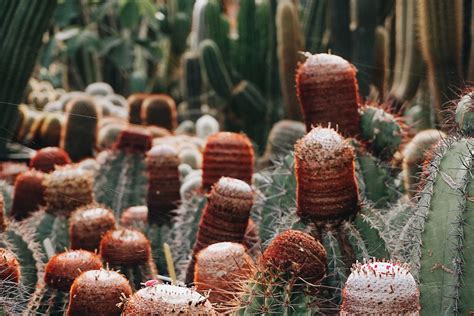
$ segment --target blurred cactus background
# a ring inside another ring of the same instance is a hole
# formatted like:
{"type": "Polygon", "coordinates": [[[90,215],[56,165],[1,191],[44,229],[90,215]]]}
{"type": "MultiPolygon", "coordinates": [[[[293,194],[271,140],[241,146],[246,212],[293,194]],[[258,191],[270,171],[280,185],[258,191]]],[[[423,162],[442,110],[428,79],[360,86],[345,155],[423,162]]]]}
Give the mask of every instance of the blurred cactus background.
{"type": "Polygon", "coordinates": [[[474,146],[474,0],[0,0],[0,72],[3,78],[0,93],[0,315],[221,315],[318,315],[322,314],[463,315],[474,313],[474,189],[472,185],[474,146]]]}

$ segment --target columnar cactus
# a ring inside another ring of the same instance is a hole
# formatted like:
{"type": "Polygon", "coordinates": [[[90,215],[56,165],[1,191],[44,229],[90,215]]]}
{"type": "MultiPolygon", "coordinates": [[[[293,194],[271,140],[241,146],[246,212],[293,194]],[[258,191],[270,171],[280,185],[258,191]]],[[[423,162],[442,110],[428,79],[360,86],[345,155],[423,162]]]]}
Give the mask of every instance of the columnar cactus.
{"type": "Polygon", "coordinates": [[[318,285],[326,273],[327,255],[325,250],[321,243],[311,236],[303,232],[293,230],[289,230],[280,234],[272,241],[263,254],[254,277],[246,282],[242,295],[238,300],[236,315],[251,315],[265,313],[269,313],[293,315],[322,313],[322,310],[314,302],[316,289],[315,285],[318,285]]]}
{"type": "Polygon", "coordinates": [[[254,154],[252,145],[249,140],[245,135],[227,132],[220,132],[210,136],[207,141],[203,154],[203,188],[207,190],[223,176],[239,179],[251,184],[254,160],[254,154]]]}
{"type": "Polygon", "coordinates": [[[56,165],[60,166],[65,165],[71,163],[69,155],[63,150],[57,147],[46,147],[37,151],[30,161],[30,168],[32,168],[40,171],[49,173],[54,171],[56,165]]]}
{"type": "Polygon", "coordinates": [[[201,105],[202,79],[201,69],[199,59],[199,55],[194,52],[189,52],[184,54],[183,61],[183,88],[186,102],[189,110],[200,110],[201,105]]]}
{"type": "Polygon", "coordinates": [[[48,113],[45,117],[40,130],[39,142],[42,147],[53,146],[59,146],[60,142],[61,134],[61,130],[64,123],[64,115],[60,113],[48,113]]]}
{"type": "Polygon", "coordinates": [[[95,315],[120,315],[121,311],[117,305],[121,302],[121,297],[132,295],[132,290],[126,278],[122,275],[114,271],[101,269],[86,271],[74,280],[69,295],[70,299],[66,314],[68,316],[95,315]]]}
{"type": "Polygon", "coordinates": [[[82,249],[92,251],[98,250],[99,248],[100,242],[104,234],[115,228],[115,218],[113,212],[109,209],[100,205],[93,204],[84,206],[77,209],[71,214],[69,221],[69,229],[70,249],[82,249]]]}
{"type": "Polygon", "coordinates": [[[61,132],[61,136],[60,147],[66,151],[74,162],[80,161],[85,158],[92,157],[95,149],[97,138],[97,127],[101,114],[93,100],[88,98],[73,98],[66,106],[66,114],[67,112],[66,122],[61,132]]]}
{"type": "Polygon", "coordinates": [[[173,147],[166,145],[159,145],[153,147],[147,154],[146,161],[149,181],[148,182],[147,204],[148,208],[148,221],[151,223],[168,223],[172,216],[171,211],[177,208],[177,205],[180,199],[180,183],[178,166],[180,162],[177,151],[173,147]]]}
{"type": "Polygon", "coordinates": [[[13,196],[12,206],[10,214],[17,220],[22,220],[41,208],[42,206],[46,205],[45,196],[45,189],[46,191],[45,181],[48,176],[39,171],[31,170],[22,173],[16,178],[13,196]]]}
{"type": "Polygon", "coordinates": [[[122,315],[125,316],[158,314],[159,315],[216,315],[210,302],[203,296],[192,289],[173,285],[163,284],[156,284],[144,288],[138,291],[125,301],[122,315]]]}
{"type": "Polygon", "coordinates": [[[247,254],[245,246],[241,244],[233,242],[221,242],[210,245],[199,252],[196,256],[196,260],[194,276],[194,283],[196,290],[203,294],[209,291],[209,301],[215,304],[224,304],[233,298],[234,293],[239,291],[239,282],[249,277],[254,265],[252,258],[247,254]]]}
{"type": "Polygon", "coordinates": [[[242,243],[249,220],[250,207],[252,207],[254,195],[250,186],[241,180],[226,177],[222,177],[213,187],[208,197],[208,202],[203,212],[194,247],[191,262],[188,268],[186,279],[188,284],[193,280],[194,272],[194,266],[197,253],[204,248],[214,243],[221,242],[230,241],[242,243]]]}
{"type": "Polygon", "coordinates": [[[389,261],[389,262],[373,260],[363,264],[359,263],[354,264],[343,290],[343,300],[340,310],[340,315],[343,316],[367,314],[374,315],[401,315],[414,316],[419,315],[420,306],[419,303],[419,292],[415,280],[411,274],[410,269],[408,265],[389,261]]]}
{"type": "Polygon", "coordinates": [[[356,78],[356,69],[351,64],[341,57],[335,55],[321,54],[316,54],[308,57],[305,63],[300,66],[297,72],[296,79],[296,83],[297,93],[308,132],[315,126],[319,124],[326,126],[330,123],[332,127],[337,127],[340,132],[345,136],[355,136],[360,134],[360,119],[358,111],[359,107],[358,90],[358,84],[356,78]]]}
{"type": "Polygon", "coordinates": [[[175,130],[177,126],[177,120],[176,105],[174,100],[170,96],[162,94],[152,95],[146,98],[143,102],[141,108],[141,120],[144,125],[154,125],[165,128],[171,131],[175,130]]]}
{"type": "Polygon", "coordinates": [[[128,105],[129,115],[129,122],[133,124],[141,124],[141,109],[143,101],[150,95],[146,93],[136,93],[131,95],[130,95],[127,101],[128,105]]]}

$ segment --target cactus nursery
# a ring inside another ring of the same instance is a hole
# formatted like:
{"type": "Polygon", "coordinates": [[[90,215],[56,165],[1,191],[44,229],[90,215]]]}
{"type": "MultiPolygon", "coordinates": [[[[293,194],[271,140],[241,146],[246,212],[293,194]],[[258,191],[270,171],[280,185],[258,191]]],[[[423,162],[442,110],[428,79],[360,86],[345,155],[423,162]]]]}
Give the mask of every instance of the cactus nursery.
{"type": "Polygon", "coordinates": [[[474,0],[0,0],[0,72],[3,78],[0,88],[0,315],[128,315],[474,315],[474,212],[474,87],[474,0]]]}

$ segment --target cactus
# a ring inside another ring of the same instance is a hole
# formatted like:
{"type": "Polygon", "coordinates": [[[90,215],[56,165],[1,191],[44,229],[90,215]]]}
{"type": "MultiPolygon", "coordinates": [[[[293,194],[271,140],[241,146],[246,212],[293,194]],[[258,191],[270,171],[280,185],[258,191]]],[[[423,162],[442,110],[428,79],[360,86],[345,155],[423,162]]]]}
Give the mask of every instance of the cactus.
{"type": "Polygon", "coordinates": [[[40,49],[42,42],[43,34],[47,29],[56,6],[56,0],[48,0],[35,3],[18,2],[6,3],[1,4],[1,10],[0,23],[2,31],[0,35],[0,39],[3,47],[0,57],[0,68],[3,75],[7,79],[0,89],[0,100],[2,100],[0,120],[0,153],[6,154],[6,142],[12,138],[11,130],[13,131],[18,122],[18,109],[17,104],[20,103],[26,86],[34,67],[37,55],[40,49]],[[29,22],[25,26],[25,21],[29,22]]]}
{"type": "Polygon", "coordinates": [[[239,8],[237,20],[238,37],[232,51],[235,55],[232,55],[233,68],[237,70],[242,78],[255,84],[259,84],[256,75],[259,65],[256,56],[256,49],[258,44],[257,13],[257,6],[255,0],[242,0],[239,4],[239,8]]]}
{"type": "Polygon", "coordinates": [[[280,1],[277,8],[276,20],[277,40],[277,46],[279,65],[280,80],[283,100],[286,110],[286,117],[293,120],[297,120],[301,119],[301,109],[298,104],[296,93],[294,88],[296,83],[294,73],[300,60],[299,55],[299,51],[303,51],[304,47],[298,15],[297,8],[294,3],[289,1],[280,1]]]}
{"type": "Polygon", "coordinates": [[[121,297],[132,295],[132,290],[126,278],[117,272],[108,270],[101,269],[97,270],[86,271],[74,280],[69,295],[70,299],[66,314],[68,316],[93,315],[120,315],[121,311],[117,305],[121,302],[121,297]]]}
{"type": "Polygon", "coordinates": [[[439,123],[443,123],[448,116],[445,110],[449,100],[457,99],[457,89],[463,88],[462,61],[462,23],[463,1],[452,1],[448,4],[439,3],[426,0],[417,2],[418,6],[419,20],[418,25],[420,36],[421,51],[427,65],[431,93],[434,95],[434,105],[439,123]],[[439,18],[434,17],[439,14],[439,18]]]}
{"type": "Polygon", "coordinates": [[[69,155],[63,150],[57,147],[46,147],[37,151],[31,160],[29,166],[34,169],[47,173],[54,171],[56,165],[60,166],[65,165],[71,163],[69,155]]]}
{"type": "Polygon", "coordinates": [[[171,131],[175,131],[177,124],[177,120],[176,105],[173,99],[166,95],[153,95],[146,98],[143,102],[141,108],[141,120],[144,125],[153,125],[165,128],[171,131]]]}
{"type": "Polygon", "coordinates": [[[363,314],[380,315],[396,314],[399,315],[418,315],[420,310],[419,299],[419,292],[415,280],[409,271],[410,269],[408,265],[395,262],[378,261],[374,260],[363,264],[359,263],[354,264],[343,291],[343,300],[340,310],[340,315],[343,316],[363,314]]]}
{"type": "Polygon", "coordinates": [[[188,267],[186,278],[186,283],[190,283],[193,279],[194,275],[194,266],[197,253],[204,248],[214,243],[228,241],[243,242],[245,233],[249,220],[249,213],[253,203],[253,192],[249,185],[240,180],[226,177],[222,177],[213,187],[209,195],[207,204],[203,212],[197,233],[191,261],[188,267]]]}
{"type": "Polygon", "coordinates": [[[155,284],[146,287],[138,291],[125,301],[122,315],[126,316],[156,314],[165,315],[216,315],[210,302],[203,296],[191,289],[174,285],[162,284],[155,284]]]}
{"type": "Polygon", "coordinates": [[[474,132],[474,121],[473,117],[474,107],[474,92],[470,92],[462,96],[456,107],[455,114],[455,121],[458,128],[461,131],[466,135],[473,136],[474,132]]]}
{"type": "Polygon", "coordinates": [[[180,187],[179,170],[178,171],[179,161],[178,154],[173,147],[166,145],[160,145],[152,148],[147,154],[147,169],[149,177],[147,198],[148,214],[148,222],[162,224],[168,223],[173,215],[171,211],[175,209],[180,199],[179,191],[180,187]]]}
{"type": "Polygon", "coordinates": [[[196,110],[200,110],[201,106],[202,80],[201,67],[199,61],[199,55],[196,53],[189,52],[184,55],[183,68],[183,88],[185,99],[187,103],[188,107],[191,111],[196,110]]]}
{"type": "Polygon", "coordinates": [[[304,314],[312,315],[322,311],[313,301],[317,286],[326,273],[327,255],[325,250],[321,243],[308,234],[292,230],[288,230],[277,236],[267,248],[263,254],[254,277],[245,284],[242,295],[238,301],[236,315],[251,315],[265,313],[273,314],[298,315],[304,314]]]}
{"type": "Polygon", "coordinates": [[[21,276],[20,264],[16,256],[13,252],[9,250],[4,248],[0,248],[0,280],[5,281],[10,281],[14,283],[19,284],[21,276]]]}
{"type": "Polygon", "coordinates": [[[120,133],[125,129],[126,129],[126,125],[121,123],[116,122],[118,123],[111,123],[101,127],[99,130],[98,135],[98,141],[97,141],[99,149],[102,150],[111,149],[117,140],[120,133]]]}
{"type": "Polygon", "coordinates": [[[120,223],[123,226],[127,228],[138,226],[138,227],[143,226],[148,222],[148,208],[145,206],[133,206],[128,208],[123,212],[121,216],[120,223]]]}
{"type": "Polygon", "coordinates": [[[296,83],[297,93],[302,110],[308,133],[313,126],[320,124],[325,126],[329,123],[337,128],[345,136],[355,136],[360,134],[360,119],[358,111],[359,107],[358,102],[358,86],[356,78],[356,70],[352,65],[342,58],[335,55],[319,54],[309,56],[305,63],[300,66],[297,72],[296,83]]]}
{"type": "Polygon", "coordinates": [[[405,190],[410,196],[414,196],[417,191],[422,170],[422,166],[425,160],[426,153],[430,151],[440,140],[446,137],[444,133],[438,130],[430,129],[432,130],[425,130],[418,133],[406,146],[403,153],[403,177],[405,190]]]}
{"type": "Polygon", "coordinates": [[[44,183],[46,176],[44,173],[35,170],[31,170],[22,173],[18,176],[15,182],[11,212],[9,213],[17,220],[21,220],[27,217],[39,209],[46,204],[45,197],[45,192],[46,188],[44,183]]]}
{"type": "Polygon", "coordinates": [[[215,118],[211,116],[206,114],[199,118],[196,122],[196,136],[205,139],[209,136],[218,132],[219,132],[219,124],[218,122],[215,118]]]}
{"type": "Polygon", "coordinates": [[[114,92],[113,88],[107,83],[103,82],[96,82],[88,85],[85,89],[85,93],[86,93],[93,97],[105,97],[108,95],[112,95],[114,92]]]}
{"type": "Polygon", "coordinates": [[[141,205],[145,204],[146,196],[146,186],[148,181],[146,171],[145,154],[151,147],[151,134],[145,129],[136,127],[123,130],[119,135],[118,139],[113,149],[105,153],[104,157],[100,160],[100,168],[97,174],[95,184],[96,200],[105,205],[113,210],[117,220],[119,220],[121,213],[130,206],[141,205]]]}
{"type": "Polygon", "coordinates": [[[361,125],[361,139],[368,142],[368,146],[375,155],[383,160],[387,160],[391,159],[402,143],[403,139],[404,133],[400,120],[393,115],[385,111],[379,107],[367,106],[361,109],[360,123],[361,125]]]}
{"type": "Polygon", "coordinates": [[[40,143],[42,147],[54,146],[55,147],[59,146],[60,142],[61,134],[61,130],[64,123],[64,115],[57,113],[50,113],[45,116],[44,121],[41,126],[40,133],[40,143]]]}
{"type": "Polygon", "coordinates": [[[233,294],[239,290],[238,286],[239,282],[248,277],[252,271],[252,268],[254,264],[252,258],[246,253],[246,249],[242,244],[230,242],[221,242],[210,245],[199,252],[196,256],[196,260],[194,278],[194,284],[198,292],[203,293],[209,290],[209,301],[214,304],[225,304],[232,298],[233,294]]]}
{"type": "Polygon", "coordinates": [[[320,53],[324,51],[323,46],[324,48],[323,38],[325,34],[327,26],[327,17],[326,19],[328,3],[327,0],[308,0],[303,10],[303,19],[302,23],[304,32],[305,44],[306,50],[312,53],[320,53]]]}
{"type": "Polygon", "coordinates": [[[140,288],[140,284],[146,280],[155,278],[158,273],[155,264],[152,259],[150,242],[145,235],[138,231],[127,229],[118,229],[116,230],[111,230],[104,235],[100,243],[100,255],[106,263],[113,267],[121,268],[121,270],[127,277],[132,287],[136,289],[140,288]]]}
{"type": "Polygon", "coordinates": [[[115,228],[115,218],[111,210],[101,205],[91,204],[76,209],[71,215],[69,221],[69,229],[70,249],[82,249],[91,251],[95,251],[99,249],[100,242],[104,234],[115,228]]]}
{"type": "Polygon", "coordinates": [[[207,190],[223,176],[231,177],[242,180],[250,184],[252,179],[254,157],[253,148],[248,138],[244,135],[227,132],[221,132],[210,136],[206,144],[203,154],[203,171],[202,178],[203,188],[207,190]]]}
{"type": "Polygon", "coordinates": [[[97,138],[97,131],[98,121],[100,118],[100,113],[92,99],[84,98],[73,98],[66,106],[66,122],[61,132],[61,136],[60,147],[68,153],[72,161],[76,162],[88,157],[93,157],[93,153],[95,149],[97,138]]]}
{"type": "Polygon", "coordinates": [[[219,48],[216,43],[211,40],[204,40],[199,46],[199,53],[201,65],[205,71],[208,82],[218,96],[224,99],[229,99],[232,93],[233,83],[224,62],[224,59],[219,48]]]}
{"type": "Polygon", "coordinates": [[[141,109],[143,101],[149,96],[149,94],[143,93],[136,93],[131,95],[130,95],[128,99],[127,99],[129,114],[129,122],[132,124],[141,124],[141,109]]]}

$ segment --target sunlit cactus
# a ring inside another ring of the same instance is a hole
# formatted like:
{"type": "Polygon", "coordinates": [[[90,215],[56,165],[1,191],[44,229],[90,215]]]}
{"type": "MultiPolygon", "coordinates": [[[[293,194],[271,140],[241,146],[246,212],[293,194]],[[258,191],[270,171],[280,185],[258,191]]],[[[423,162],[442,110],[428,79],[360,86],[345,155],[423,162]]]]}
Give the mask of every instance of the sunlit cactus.
{"type": "Polygon", "coordinates": [[[21,278],[21,273],[20,264],[16,256],[13,252],[9,250],[4,248],[0,248],[0,281],[10,281],[15,283],[19,283],[21,278]]]}
{"type": "Polygon", "coordinates": [[[347,280],[343,292],[343,300],[340,313],[341,316],[356,315],[406,315],[414,316],[419,315],[420,308],[419,299],[419,290],[408,265],[390,261],[387,262],[374,260],[363,264],[359,263],[353,264],[352,271],[347,280]]]}
{"type": "Polygon", "coordinates": [[[153,125],[165,128],[171,131],[175,130],[177,126],[177,120],[176,105],[174,100],[170,96],[162,94],[152,95],[146,98],[143,102],[141,106],[141,120],[144,125],[153,125]]]}
{"type": "Polygon", "coordinates": [[[252,145],[250,141],[245,135],[228,132],[219,132],[208,137],[208,139],[203,154],[203,188],[208,189],[223,176],[239,179],[250,184],[252,179],[254,159],[254,153],[252,145]]]}
{"type": "Polygon", "coordinates": [[[46,186],[45,182],[48,176],[42,172],[34,170],[30,170],[22,173],[16,178],[14,189],[11,214],[16,220],[22,220],[46,204],[45,197],[46,186]]]}
{"type": "Polygon", "coordinates": [[[132,295],[132,290],[127,279],[122,275],[117,272],[108,270],[101,269],[86,271],[74,280],[69,295],[70,299],[66,314],[68,316],[101,315],[120,315],[121,311],[117,305],[121,303],[121,297],[132,295]]]}
{"type": "Polygon", "coordinates": [[[48,173],[53,172],[56,166],[60,166],[65,165],[71,163],[69,156],[65,151],[60,148],[56,147],[46,147],[37,151],[30,161],[30,167],[37,170],[48,173]]]}
{"type": "Polygon", "coordinates": [[[308,57],[305,63],[300,66],[297,72],[296,79],[296,86],[298,98],[301,106],[308,133],[315,126],[320,124],[324,126],[330,125],[336,127],[345,136],[355,136],[360,134],[360,119],[358,111],[359,107],[358,84],[356,78],[356,69],[347,61],[341,57],[335,55],[323,54],[316,54],[308,57]]]}

